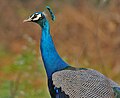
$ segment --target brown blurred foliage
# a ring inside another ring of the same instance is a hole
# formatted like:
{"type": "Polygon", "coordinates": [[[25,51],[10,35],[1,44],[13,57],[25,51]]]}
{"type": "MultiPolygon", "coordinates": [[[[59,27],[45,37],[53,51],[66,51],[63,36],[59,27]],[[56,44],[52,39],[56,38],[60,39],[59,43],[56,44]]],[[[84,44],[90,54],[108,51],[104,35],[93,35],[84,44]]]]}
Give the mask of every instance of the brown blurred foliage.
{"type": "MultiPolygon", "coordinates": [[[[109,66],[115,74],[119,74],[120,76],[120,5],[120,0],[105,0],[110,2],[97,3],[95,0],[65,0],[58,1],[54,0],[52,1],[46,0],[48,1],[40,0],[2,0],[0,3],[0,44],[13,53],[20,53],[22,50],[22,46],[24,46],[26,42],[24,39],[24,35],[27,34],[36,40],[36,49],[37,50],[39,55],[39,38],[41,33],[39,29],[39,27],[34,24],[23,24],[22,21],[35,11],[42,11],[44,10],[46,5],[50,5],[53,9],[55,13],[56,17],[56,21],[54,23],[49,19],[50,20],[51,28],[51,33],[57,49],[61,56],[67,58],[68,62],[75,65],[79,67],[85,65],[85,67],[100,66],[99,68],[103,68],[104,65],[106,69],[108,65],[109,66]]],[[[101,0],[96,0],[99,1],[101,0]]]]}

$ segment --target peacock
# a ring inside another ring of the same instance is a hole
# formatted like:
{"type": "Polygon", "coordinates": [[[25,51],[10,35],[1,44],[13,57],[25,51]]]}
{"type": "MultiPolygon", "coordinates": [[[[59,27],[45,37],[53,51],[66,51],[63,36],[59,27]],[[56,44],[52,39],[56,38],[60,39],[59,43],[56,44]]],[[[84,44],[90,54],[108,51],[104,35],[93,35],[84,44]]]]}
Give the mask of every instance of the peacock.
{"type": "MultiPolygon", "coordinates": [[[[48,87],[51,97],[52,98],[120,98],[120,86],[115,82],[105,76],[99,72],[95,70],[87,68],[75,68],[71,66],[62,59],[58,53],[56,49],[50,33],[50,25],[46,16],[45,12],[36,12],[31,15],[28,19],[24,20],[24,22],[33,22],[38,24],[39,25],[40,25],[42,32],[40,40],[40,47],[42,58],[46,72],[48,80],[48,87]]],[[[51,8],[48,6],[46,6],[50,14],[52,20],[55,21],[55,17],[53,12],[51,8]]]]}

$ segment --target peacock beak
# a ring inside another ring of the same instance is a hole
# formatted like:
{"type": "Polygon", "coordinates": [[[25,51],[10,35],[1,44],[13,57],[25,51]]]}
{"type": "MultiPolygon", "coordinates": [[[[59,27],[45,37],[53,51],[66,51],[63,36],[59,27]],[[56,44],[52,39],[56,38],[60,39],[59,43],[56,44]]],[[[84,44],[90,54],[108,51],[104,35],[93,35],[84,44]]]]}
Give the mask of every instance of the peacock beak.
{"type": "Polygon", "coordinates": [[[23,24],[25,22],[31,22],[33,20],[30,18],[23,20],[23,24]]]}

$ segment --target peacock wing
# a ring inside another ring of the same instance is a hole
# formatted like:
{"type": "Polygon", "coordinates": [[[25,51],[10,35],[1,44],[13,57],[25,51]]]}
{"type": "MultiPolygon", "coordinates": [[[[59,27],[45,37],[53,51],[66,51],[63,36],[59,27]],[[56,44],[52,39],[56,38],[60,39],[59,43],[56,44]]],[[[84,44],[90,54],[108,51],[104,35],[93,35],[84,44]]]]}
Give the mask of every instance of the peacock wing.
{"type": "Polygon", "coordinates": [[[71,70],[67,69],[69,70],[64,70],[58,71],[54,73],[53,72],[52,78],[53,84],[54,84],[56,88],[60,88],[62,90],[60,91],[66,92],[64,93],[70,97],[68,98],[114,98],[114,95],[113,90],[108,79],[103,75],[96,71],[91,69],[76,69],[71,70]]]}

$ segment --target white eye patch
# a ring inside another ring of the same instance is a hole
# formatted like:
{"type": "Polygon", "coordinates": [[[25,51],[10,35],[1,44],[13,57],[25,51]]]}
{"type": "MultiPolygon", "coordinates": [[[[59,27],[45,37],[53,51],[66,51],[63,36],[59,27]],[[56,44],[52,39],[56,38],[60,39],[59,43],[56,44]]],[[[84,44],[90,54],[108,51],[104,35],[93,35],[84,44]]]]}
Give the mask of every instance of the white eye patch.
{"type": "Polygon", "coordinates": [[[41,14],[36,14],[36,16],[34,15],[30,18],[32,18],[32,20],[36,21],[37,19],[38,21],[41,16],[41,14]]]}

